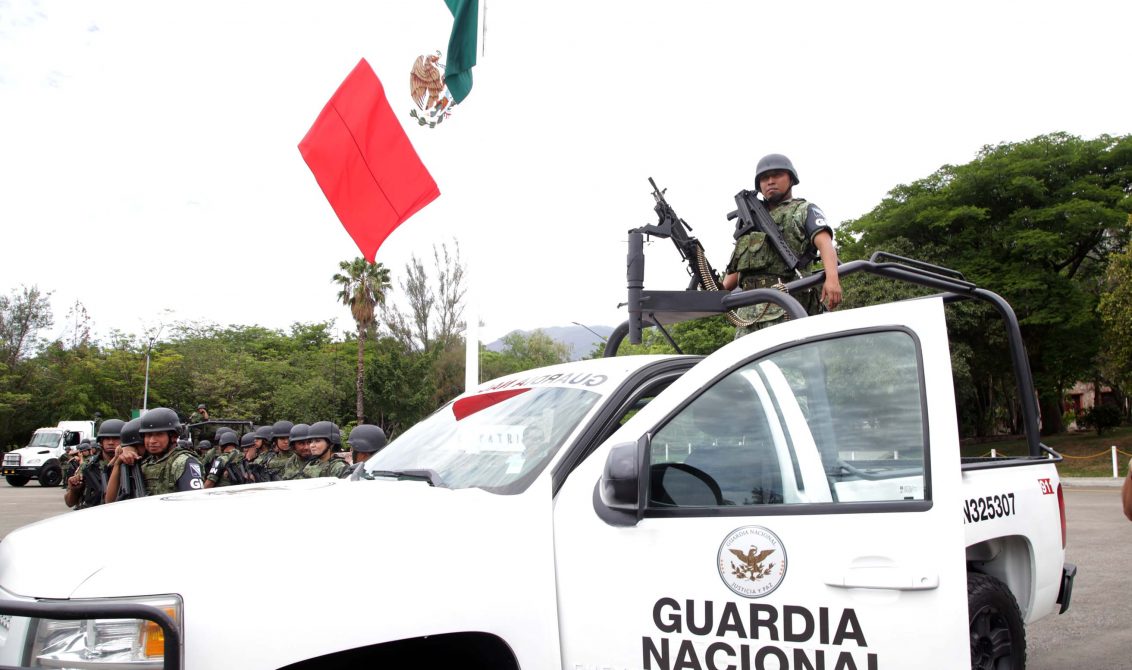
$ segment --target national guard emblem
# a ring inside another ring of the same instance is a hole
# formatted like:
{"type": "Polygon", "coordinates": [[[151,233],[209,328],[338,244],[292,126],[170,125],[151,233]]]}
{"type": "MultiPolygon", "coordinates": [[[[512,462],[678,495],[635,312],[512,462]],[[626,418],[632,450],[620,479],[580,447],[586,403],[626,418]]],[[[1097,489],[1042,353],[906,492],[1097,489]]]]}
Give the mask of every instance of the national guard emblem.
{"type": "Polygon", "coordinates": [[[442,52],[438,51],[431,55],[421,55],[416,58],[410,73],[410,95],[416,105],[415,109],[410,109],[410,116],[416,120],[419,126],[434,128],[450,116],[456,104],[444,81],[444,64],[440,61],[442,52]]]}
{"type": "Polygon", "coordinates": [[[787,562],[786,551],[779,537],[769,529],[759,526],[744,526],[733,531],[723,540],[717,555],[718,570],[722,580],[734,593],[747,598],[758,598],[769,594],[777,588],[786,574],[787,562]]]}

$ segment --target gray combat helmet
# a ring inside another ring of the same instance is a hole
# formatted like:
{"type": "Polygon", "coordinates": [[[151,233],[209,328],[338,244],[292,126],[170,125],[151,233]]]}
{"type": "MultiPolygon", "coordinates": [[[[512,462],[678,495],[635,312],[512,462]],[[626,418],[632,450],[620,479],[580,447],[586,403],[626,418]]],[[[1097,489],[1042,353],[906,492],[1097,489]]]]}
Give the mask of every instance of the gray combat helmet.
{"type": "Polygon", "coordinates": [[[107,437],[120,437],[122,429],[126,422],[118,419],[107,419],[100,424],[97,434],[96,440],[107,437]]]}
{"type": "Polygon", "coordinates": [[[351,448],[363,453],[375,453],[383,448],[386,444],[386,436],[381,428],[375,425],[367,424],[363,424],[355,427],[349,434],[348,443],[351,448]]]}
{"type": "Polygon", "coordinates": [[[331,421],[318,421],[310,426],[304,439],[325,439],[329,444],[333,444],[332,434],[336,431],[336,427],[331,421]]]}
{"type": "Polygon", "coordinates": [[[291,430],[294,424],[291,422],[282,420],[274,423],[272,427],[272,438],[289,438],[291,430]]]}
{"type": "Polygon", "coordinates": [[[140,432],[143,434],[159,432],[171,432],[179,435],[181,424],[178,416],[174,410],[162,407],[158,407],[148,411],[141,418],[140,432]]]}
{"type": "Polygon", "coordinates": [[[269,443],[273,437],[273,427],[264,425],[256,428],[254,432],[255,438],[262,439],[269,443]]]}
{"type": "Polygon", "coordinates": [[[759,185],[760,178],[764,173],[775,170],[783,170],[787,172],[791,175],[791,181],[792,185],[796,185],[800,183],[797,173],[790,159],[784,155],[780,154],[769,154],[762,157],[758,162],[756,169],[755,183],[756,191],[761,192],[759,185]]]}
{"type": "Polygon", "coordinates": [[[229,431],[218,432],[215,437],[218,445],[222,448],[229,445],[236,446],[239,444],[239,439],[235,431],[227,430],[229,431]]]}
{"type": "Polygon", "coordinates": [[[299,441],[304,441],[308,439],[308,434],[310,427],[308,424],[302,423],[292,425],[289,434],[289,441],[292,443],[299,441]]]}
{"type": "Polygon", "coordinates": [[[134,419],[125,423],[121,431],[121,446],[138,446],[143,444],[140,430],[142,421],[139,419],[134,419]]]}

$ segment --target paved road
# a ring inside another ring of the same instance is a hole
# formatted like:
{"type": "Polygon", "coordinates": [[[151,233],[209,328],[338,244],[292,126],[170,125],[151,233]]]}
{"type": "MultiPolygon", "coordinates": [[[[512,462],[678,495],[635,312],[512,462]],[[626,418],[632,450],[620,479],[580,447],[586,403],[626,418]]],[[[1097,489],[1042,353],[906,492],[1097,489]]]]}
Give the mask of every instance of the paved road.
{"type": "MultiPolygon", "coordinates": [[[[1029,670],[1062,670],[1067,667],[1085,670],[1124,670],[1132,667],[1132,587],[1124,582],[1121,568],[1132,545],[1132,524],[1123,517],[1120,507],[1120,490],[1105,480],[1075,482],[1065,488],[1069,539],[1067,559],[1079,567],[1070,610],[1066,614],[1048,618],[1031,626],[1028,631],[1029,670]]],[[[15,488],[0,480],[0,538],[19,526],[69,511],[62,502],[62,488],[45,489],[32,482],[22,488],[15,488]]]]}
{"type": "Polygon", "coordinates": [[[1078,570],[1070,610],[1064,614],[1048,618],[1029,627],[1028,635],[1029,670],[1062,670],[1066,668],[1085,670],[1125,670],[1132,667],[1132,588],[1124,579],[1126,570],[1122,568],[1132,548],[1132,524],[1121,514],[1120,489],[1101,480],[1082,487],[1072,485],[1065,488],[1066,495],[1068,540],[1067,561],[1078,565],[1078,570]]]}

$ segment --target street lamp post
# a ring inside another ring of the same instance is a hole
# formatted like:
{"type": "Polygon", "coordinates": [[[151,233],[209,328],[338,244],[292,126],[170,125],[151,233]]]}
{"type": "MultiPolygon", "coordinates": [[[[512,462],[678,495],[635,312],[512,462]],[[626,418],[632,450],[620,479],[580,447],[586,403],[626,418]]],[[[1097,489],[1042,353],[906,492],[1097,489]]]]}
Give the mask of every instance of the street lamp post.
{"type": "Polygon", "coordinates": [[[163,327],[163,323],[157,333],[148,339],[146,354],[146,359],[145,378],[143,396],[143,404],[142,413],[144,414],[148,409],[148,397],[149,375],[151,350],[163,327]]]}

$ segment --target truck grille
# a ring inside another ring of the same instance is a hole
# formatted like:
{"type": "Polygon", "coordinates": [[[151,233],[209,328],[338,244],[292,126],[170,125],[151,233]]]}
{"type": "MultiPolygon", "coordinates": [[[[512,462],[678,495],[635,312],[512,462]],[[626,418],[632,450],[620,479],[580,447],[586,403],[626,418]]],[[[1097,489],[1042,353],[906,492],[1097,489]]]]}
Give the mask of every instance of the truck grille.
{"type": "Polygon", "coordinates": [[[3,460],[3,466],[20,466],[21,456],[18,454],[10,453],[4,455],[3,460]]]}

